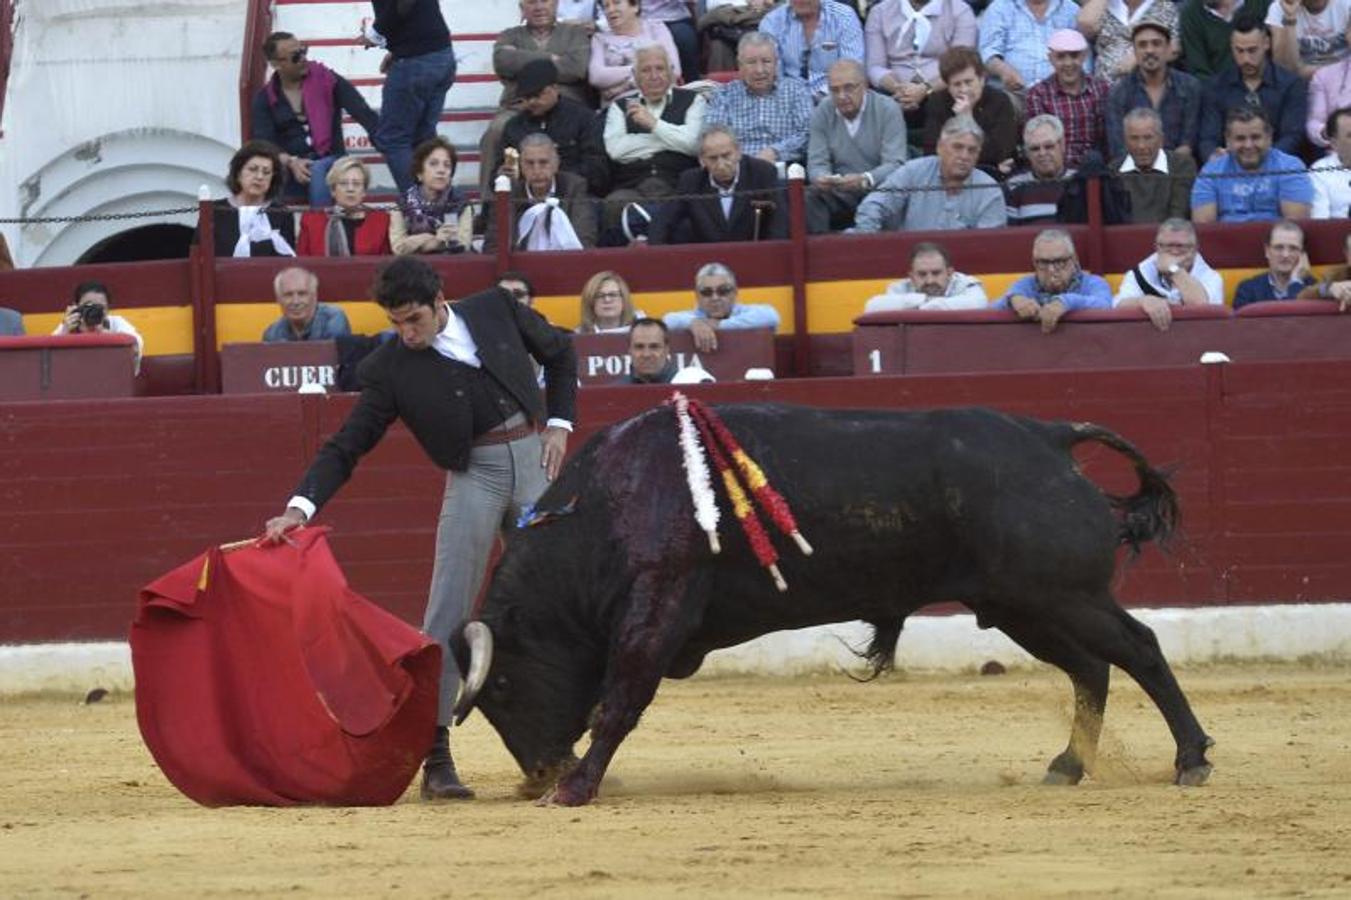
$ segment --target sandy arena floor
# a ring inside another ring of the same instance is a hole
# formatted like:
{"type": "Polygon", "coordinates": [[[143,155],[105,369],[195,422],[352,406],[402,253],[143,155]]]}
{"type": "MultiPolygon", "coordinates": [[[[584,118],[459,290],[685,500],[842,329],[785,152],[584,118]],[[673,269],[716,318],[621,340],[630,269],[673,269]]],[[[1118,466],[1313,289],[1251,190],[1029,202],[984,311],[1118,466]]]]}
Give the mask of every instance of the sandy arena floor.
{"type": "Polygon", "coordinates": [[[478,715],[456,735],[462,771],[481,794],[474,803],[427,806],[413,794],[386,809],[203,809],[180,796],[161,776],[139,739],[130,697],[115,695],[91,707],[61,696],[0,701],[0,896],[59,896],[562,896],[1079,897],[1351,896],[1351,681],[1345,668],[1289,665],[1185,669],[1179,676],[1216,746],[1211,784],[1185,791],[1168,785],[1173,748],[1159,715],[1134,685],[1115,671],[1098,777],[1078,788],[1040,787],[1044,765],[1067,739],[1069,682],[1050,670],[999,676],[897,676],[862,686],[836,675],[791,679],[708,679],[666,684],[643,724],[620,751],[599,803],[584,809],[537,808],[514,798],[517,771],[496,737],[478,715]]]}

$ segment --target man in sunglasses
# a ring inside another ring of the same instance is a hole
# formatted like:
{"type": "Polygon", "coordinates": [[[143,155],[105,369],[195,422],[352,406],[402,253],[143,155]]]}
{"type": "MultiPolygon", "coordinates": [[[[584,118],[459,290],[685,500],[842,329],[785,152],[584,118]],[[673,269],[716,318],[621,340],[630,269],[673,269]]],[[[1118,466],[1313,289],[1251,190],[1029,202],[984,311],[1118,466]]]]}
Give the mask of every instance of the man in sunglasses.
{"type": "Polygon", "coordinates": [[[779,318],[777,310],[770,304],[739,304],[736,276],[730,268],[717,262],[711,262],[700,268],[696,275],[695,286],[697,309],[669,313],[664,316],[665,325],[671,330],[689,330],[698,353],[716,352],[718,346],[717,335],[721,330],[741,330],[763,328],[777,329],[779,318]]]}
{"type": "Polygon", "coordinates": [[[326,181],[327,171],[335,160],[346,153],[342,130],[342,113],[346,110],[373,138],[379,118],[351,83],[322,64],[308,60],[308,48],[289,32],[273,32],[263,43],[262,50],[273,68],[273,75],[252,100],[251,139],[269,141],[282,149],[281,160],[287,176],[285,194],[288,200],[308,203],[315,208],[333,206],[333,199],[326,181]]]}

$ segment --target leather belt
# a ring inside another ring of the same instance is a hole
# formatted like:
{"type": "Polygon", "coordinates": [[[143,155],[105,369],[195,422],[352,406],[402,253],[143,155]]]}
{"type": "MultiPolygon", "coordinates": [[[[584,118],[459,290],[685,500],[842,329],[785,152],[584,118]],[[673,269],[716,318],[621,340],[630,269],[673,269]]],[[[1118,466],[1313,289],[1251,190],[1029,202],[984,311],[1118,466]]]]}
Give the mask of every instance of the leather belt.
{"type": "Polygon", "coordinates": [[[472,443],[475,447],[508,443],[524,438],[536,433],[535,425],[518,412],[502,424],[474,438],[472,443]],[[513,425],[512,422],[518,420],[518,424],[513,425]]]}

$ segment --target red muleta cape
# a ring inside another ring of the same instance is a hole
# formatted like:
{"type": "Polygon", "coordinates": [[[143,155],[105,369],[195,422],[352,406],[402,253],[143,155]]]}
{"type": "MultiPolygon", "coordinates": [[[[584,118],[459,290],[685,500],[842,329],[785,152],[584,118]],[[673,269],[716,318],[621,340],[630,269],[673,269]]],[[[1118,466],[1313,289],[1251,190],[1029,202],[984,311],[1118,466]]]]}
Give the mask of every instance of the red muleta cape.
{"type": "Polygon", "coordinates": [[[327,544],[324,527],[292,531],[295,546],[251,547],[227,553],[215,548],[143,588],[130,634],[138,722],[144,741],[167,778],[188,797],[204,805],[385,805],[398,800],[416,773],[434,734],[441,652],[435,642],[351,590],[327,544]]]}

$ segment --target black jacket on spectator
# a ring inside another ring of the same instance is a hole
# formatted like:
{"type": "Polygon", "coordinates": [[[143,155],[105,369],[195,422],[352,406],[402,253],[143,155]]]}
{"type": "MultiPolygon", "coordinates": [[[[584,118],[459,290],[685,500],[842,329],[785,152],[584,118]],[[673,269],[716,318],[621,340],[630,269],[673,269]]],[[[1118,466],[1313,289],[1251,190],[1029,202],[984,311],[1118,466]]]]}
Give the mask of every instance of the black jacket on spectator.
{"type": "Polygon", "coordinates": [[[651,244],[699,243],[751,241],[756,235],[756,206],[761,205],[759,236],[760,240],[783,239],[788,236],[788,205],[774,165],[758,158],[743,155],[729,215],[724,215],[721,199],[708,174],[702,167],[690,169],[680,176],[676,190],[678,197],[664,204],[653,222],[650,238],[651,244]]]}
{"type": "MultiPolygon", "coordinates": [[[[268,88],[265,86],[254,95],[251,106],[251,139],[271,142],[287,154],[305,159],[317,158],[317,154],[310,145],[306,129],[278,85],[276,92],[277,101],[274,105],[268,98],[268,88]]],[[[345,156],[342,125],[342,114],[345,109],[370,136],[375,136],[379,118],[353,85],[343,77],[334,73],[335,82],[331,129],[334,136],[331,156],[345,156]]]]}
{"type": "MultiPolygon", "coordinates": [[[[213,207],[214,253],[216,257],[232,257],[240,236],[238,210],[226,197],[215,201],[213,207]]],[[[273,228],[280,232],[293,249],[296,244],[295,226],[293,214],[281,207],[268,208],[267,215],[273,228]]],[[[274,257],[279,255],[270,241],[250,243],[250,257],[274,257]]],[[[194,244],[199,241],[194,236],[194,244]]]]}
{"type": "MultiPolygon", "coordinates": [[[[587,193],[585,182],[578,176],[561,170],[555,178],[555,195],[559,201],[559,208],[567,215],[578,238],[586,249],[595,248],[597,240],[597,228],[595,202],[587,193]]],[[[490,252],[497,247],[497,213],[495,196],[484,199],[484,235],[483,252],[490,252]]],[[[512,210],[513,244],[516,244],[516,226],[527,202],[524,184],[519,178],[513,181],[510,195],[512,210]]]]}
{"type": "MultiPolygon", "coordinates": [[[[1272,143],[1274,147],[1294,156],[1301,156],[1304,142],[1307,104],[1307,84],[1302,78],[1268,60],[1257,92],[1264,112],[1273,129],[1272,143]]],[[[1237,67],[1232,66],[1217,73],[1203,85],[1197,166],[1204,165],[1216,148],[1224,146],[1224,122],[1227,111],[1247,104],[1248,90],[1237,67]]]]}
{"type": "Polygon", "coordinates": [[[508,147],[519,149],[520,141],[529,134],[539,132],[548,135],[556,145],[560,160],[560,170],[584,177],[591,195],[602,196],[608,191],[609,167],[596,114],[593,110],[569,98],[560,97],[556,105],[546,116],[536,119],[523,112],[516,114],[504,127],[493,171],[501,167],[504,151],[508,147]]]}
{"type": "Polygon", "coordinates": [[[450,32],[442,15],[439,0],[371,0],[375,15],[373,24],[375,29],[386,39],[388,52],[399,59],[419,56],[446,48],[450,41],[450,32]]]}

